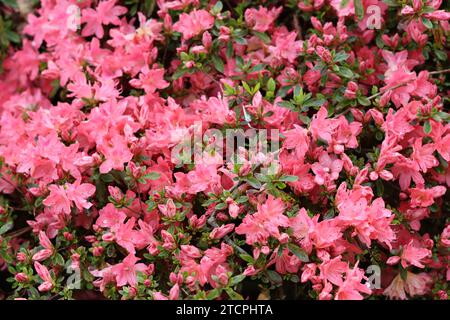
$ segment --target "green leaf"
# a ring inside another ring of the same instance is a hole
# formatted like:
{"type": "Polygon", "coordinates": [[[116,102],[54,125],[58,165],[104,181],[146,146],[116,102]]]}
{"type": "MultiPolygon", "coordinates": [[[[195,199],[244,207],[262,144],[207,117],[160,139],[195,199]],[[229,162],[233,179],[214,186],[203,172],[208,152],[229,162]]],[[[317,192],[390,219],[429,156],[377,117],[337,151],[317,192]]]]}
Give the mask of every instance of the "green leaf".
{"type": "Polygon", "coordinates": [[[239,257],[243,260],[249,263],[254,263],[254,261],[253,257],[247,254],[243,253],[239,254],[239,257]]]}
{"type": "Polygon", "coordinates": [[[282,101],[277,103],[278,106],[286,108],[292,110],[296,110],[296,106],[292,103],[288,101],[282,101]]]}
{"type": "Polygon", "coordinates": [[[222,202],[222,203],[217,204],[215,207],[216,210],[222,210],[226,208],[227,206],[227,204],[222,202]]]}
{"type": "Polygon", "coordinates": [[[222,73],[224,72],[224,64],[222,60],[219,56],[215,55],[213,55],[212,58],[213,63],[216,70],[222,73]]]}
{"type": "Polygon", "coordinates": [[[18,5],[16,0],[1,0],[0,2],[1,2],[5,5],[15,9],[18,9],[18,5]]]}
{"type": "Polygon", "coordinates": [[[309,258],[306,252],[302,249],[296,245],[295,245],[291,243],[289,245],[288,243],[288,248],[292,253],[296,255],[299,260],[303,262],[309,262],[309,258]]]}
{"type": "Polygon", "coordinates": [[[399,6],[399,5],[396,0],[384,0],[382,1],[390,7],[395,7],[399,6]]]}
{"type": "Polygon", "coordinates": [[[173,73],[172,78],[172,80],[176,80],[182,77],[187,71],[188,70],[182,69],[178,69],[173,73]]]}
{"type": "Polygon", "coordinates": [[[216,14],[221,12],[223,8],[223,5],[221,1],[218,1],[214,6],[212,9],[212,13],[216,14]]]}
{"type": "Polygon", "coordinates": [[[434,52],[438,60],[445,61],[447,60],[447,53],[444,51],[443,50],[435,49],[434,52]]]}
{"type": "Polygon", "coordinates": [[[229,286],[233,286],[236,285],[241,282],[246,278],[246,275],[242,274],[240,275],[239,275],[232,277],[229,283],[229,286]]]}
{"type": "Polygon", "coordinates": [[[429,29],[433,29],[433,24],[429,19],[422,17],[422,22],[425,26],[425,27],[429,29]]]}
{"type": "Polygon", "coordinates": [[[364,8],[361,0],[354,0],[354,3],[355,13],[359,20],[360,22],[364,17],[364,8]]]}
{"type": "Polygon", "coordinates": [[[363,96],[359,96],[357,99],[360,104],[364,106],[368,106],[372,104],[371,103],[369,99],[367,97],[363,96]]]}
{"type": "Polygon", "coordinates": [[[275,283],[276,284],[281,284],[283,282],[282,278],[278,272],[271,270],[267,270],[267,274],[271,282],[275,283]]]}
{"type": "Polygon", "coordinates": [[[424,124],[423,129],[426,134],[430,134],[432,130],[431,124],[429,120],[426,120],[424,124]]]}
{"type": "Polygon", "coordinates": [[[341,66],[337,72],[336,73],[346,78],[353,78],[353,72],[349,68],[341,66]]]}
{"type": "Polygon", "coordinates": [[[54,260],[56,264],[61,265],[59,266],[64,266],[65,262],[63,257],[60,253],[56,253],[54,260]]]}
{"type": "Polygon", "coordinates": [[[338,53],[337,53],[334,58],[334,61],[335,63],[343,61],[347,59],[349,55],[346,52],[342,51],[338,53]]]}
{"type": "Polygon", "coordinates": [[[349,0],[342,0],[340,6],[341,9],[345,8],[348,4],[349,2],[349,0]]]}
{"type": "Polygon", "coordinates": [[[250,177],[245,180],[252,186],[252,187],[256,189],[260,189],[262,185],[255,177],[250,177]]]}
{"type": "Polygon", "coordinates": [[[150,172],[146,174],[142,177],[145,179],[148,180],[158,180],[161,176],[162,175],[158,172],[150,172]]]}
{"type": "Polygon", "coordinates": [[[221,295],[222,291],[222,289],[220,288],[216,288],[208,292],[208,294],[206,296],[208,300],[213,300],[221,295]]]}
{"type": "Polygon", "coordinates": [[[302,104],[305,107],[320,107],[325,103],[325,99],[311,99],[302,104]]]}
{"type": "Polygon", "coordinates": [[[0,235],[2,235],[9,231],[10,230],[11,230],[14,224],[13,225],[13,221],[9,221],[4,224],[4,225],[0,227],[0,235]]]}
{"type": "Polygon", "coordinates": [[[14,43],[19,44],[21,41],[20,36],[16,33],[9,29],[5,31],[6,37],[7,35],[8,40],[14,43]]]}
{"type": "Polygon", "coordinates": [[[238,293],[233,290],[234,289],[229,288],[225,288],[226,293],[227,293],[230,298],[230,299],[235,300],[244,300],[244,298],[238,293]]]}
{"type": "Polygon", "coordinates": [[[288,182],[294,182],[298,180],[298,177],[297,176],[287,175],[286,176],[282,176],[279,180],[278,178],[279,181],[288,182]]]}
{"type": "Polygon", "coordinates": [[[270,38],[267,34],[263,32],[253,31],[254,35],[261,39],[263,42],[267,44],[271,43],[271,39],[270,38]]]}
{"type": "Polygon", "coordinates": [[[268,91],[274,92],[276,88],[276,84],[273,78],[270,78],[267,83],[267,87],[268,91]]]}
{"type": "Polygon", "coordinates": [[[287,85],[289,86],[285,86],[279,89],[277,93],[277,96],[282,98],[286,96],[288,91],[292,88],[292,85],[287,85]]]}
{"type": "Polygon", "coordinates": [[[234,50],[233,43],[233,41],[229,41],[227,44],[226,55],[228,58],[231,58],[233,54],[234,50]]]}
{"type": "Polygon", "coordinates": [[[234,37],[235,42],[242,45],[246,45],[247,44],[247,40],[245,38],[241,37],[234,37]]]}
{"type": "Polygon", "coordinates": [[[250,73],[257,72],[263,70],[265,68],[265,64],[259,63],[261,64],[258,64],[253,67],[252,68],[250,71],[250,73]]]}

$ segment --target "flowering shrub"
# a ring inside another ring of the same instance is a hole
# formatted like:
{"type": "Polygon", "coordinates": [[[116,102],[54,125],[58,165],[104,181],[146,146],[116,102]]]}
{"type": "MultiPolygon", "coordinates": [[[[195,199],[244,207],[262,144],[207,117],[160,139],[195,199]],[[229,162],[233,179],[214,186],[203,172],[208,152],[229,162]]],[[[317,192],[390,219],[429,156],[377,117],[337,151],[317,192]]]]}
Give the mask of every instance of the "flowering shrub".
{"type": "Polygon", "coordinates": [[[347,0],[227,1],[44,0],[29,14],[21,35],[22,44],[4,59],[0,86],[0,295],[10,299],[105,298],[116,299],[386,299],[446,299],[449,293],[450,203],[450,151],[449,98],[450,13],[440,8],[442,0],[347,0]]]}

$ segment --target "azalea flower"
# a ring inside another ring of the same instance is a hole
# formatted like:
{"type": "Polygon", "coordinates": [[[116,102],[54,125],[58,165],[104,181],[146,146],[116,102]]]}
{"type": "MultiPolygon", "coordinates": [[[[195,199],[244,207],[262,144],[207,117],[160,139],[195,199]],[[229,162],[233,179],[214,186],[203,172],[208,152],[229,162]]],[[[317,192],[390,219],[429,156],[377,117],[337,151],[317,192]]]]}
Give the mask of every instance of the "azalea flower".
{"type": "Polygon", "coordinates": [[[50,207],[56,213],[62,212],[67,215],[71,213],[72,201],[79,210],[88,209],[93,205],[86,200],[95,193],[95,188],[92,184],[86,183],[81,183],[78,179],[75,183],[71,184],[67,183],[62,186],[54,185],[50,185],[48,189],[49,189],[50,193],[48,197],[44,199],[43,204],[50,207]]]}
{"type": "Polygon", "coordinates": [[[289,226],[289,221],[287,216],[283,215],[284,207],[283,203],[280,199],[269,196],[264,204],[259,204],[257,212],[251,215],[247,215],[239,226],[235,230],[237,234],[246,234],[246,243],[250,245],[256,243],[265,244],[270,236],[277,238],[280,237],[279,227],[285,227],[289,226]]]}
{"type": "Polygon", "coordinates": [[[200,34],[204,31],[208,30],[213,27],[214,21],[214,17],[209,14],[206,10],[194,10],[188,14],[182,13],[178,22],[173,25],[173,29],[178,32],[182,33],[184,40],[188,40],[200,34]]]}
{"type": "Polygon", "coordinates": [[[38,288],[39,291],[44,292],[50,291],[54,286],[54,282],[52,278],[48,269],[37,261],[35,262],[34,263],[34,267],[36,271],[40,278],[44,281],[38,288]]]}
{"type": "Polygon", "coordinates": [[[123,262],[117,264],[110,267],[111,272],[114,276],[117,284],[117,286],[121,287],[127,285],[127,284],[133,287],[135,287],[137,283],[137,272],[144,272],[147,268],[146,264],[140,263],[135,263],[141,259],[136,257],[131,253],[126,257],[124,258],[123,262]]]}
{"type": "Polygon", "coordinates": [[[250,8],[245,11],[245,19],[246,23],[253,26],[253,29],[259,32],[264,32],[268,30],[273,24],[276,19],[281,12],[283,7],[273,8],[269,10],[261,5],[258,9],[250,8]]]}
{"type": "Polygon", "coordinates": [[[32,256],[33,261],[41,261],[45,260],[54,254],[54,248],[51,242],[43,231],[39,231],[39,240],[40,244],[44,249],[41,250],[36,253],[32,256]]]}
{"type": "Polygon", "coordinates": [[[82,36],[89,36],[94,34],[98,38],[103,38],[104,32],[103,25],[113,24],[114,25],[119,25],[120,21],[118,17],[126,13],[127,9],[122,6],[116,6],[116,0],[108,0],[106,1],[100,1],[96,10],[91,8],[87,8],[82,10],[81,18],[81,22],[86,24],[82,31],[82,36]]]}

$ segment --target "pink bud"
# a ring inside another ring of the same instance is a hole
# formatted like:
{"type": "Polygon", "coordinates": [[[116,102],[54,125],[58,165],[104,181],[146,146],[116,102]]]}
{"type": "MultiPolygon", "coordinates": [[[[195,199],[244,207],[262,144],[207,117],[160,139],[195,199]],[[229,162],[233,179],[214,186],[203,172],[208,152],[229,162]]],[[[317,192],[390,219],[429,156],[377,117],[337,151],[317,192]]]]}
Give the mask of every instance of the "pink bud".
{"type": "Polygon", "coordinates": [[[390,265],[394,265],[398,263],[400,261],[400,257],[398,256],[391,256],[393,257],[389,257],[387,261],[385,262],[390,265]]]}
{"type": "Polygon", "coordinates": [[[71,241],[73,240],[73,236],[72,234],[68,232],[64,232],[63,235],[66,240],[71,241]]]}
{"type": "Polygon", "coordinates": [[[212,43],[212,39],[211,34],[207,31],[203,33],[202,38],[202,43],[205,48],[209,50],[209,47],[210,49],[212,43]]]}
{"type": "Polygon", "coordinates": [[[21,252],[18,252],[16,256],[16,258],[19,262],[23,262],[26,261],[27,257],[25,253],[21,252]]]}
{"type": "Polygon", "coordinates": [[[448,297],[447,293],[443,290],[439,290],[437,293],[438,296],[440,300],[447,300],[448,298],[448,297]]]}
{"type": "Polygon", "coordinates": [[[179,297],[180,289],[178,284],[176,284],[170,289],[169,294],[169,299],[172,300],[177,300],[179,297]]]}
{"type": "Polygon", "coordinates": [[[152,285],[152,281],[149,279],[144,280],[144,283],[143,283],[145,287],[150,287],[152,285]]]}
{"type": "Polygon", "coordinates": [[[113,233],[107,233],[102,236],[102,240],[109,242],[110,242],[114,241],[115,237],[113,233]]]}
{"type": "Polygon", "coordinates": [[[101,256],[104,250],[105,249],[101,246],[97,246],[93,248],[93,255],[97,257],[101,256]]]}
{"type": "Polygon", "coordinates": [[[108,186],[108,190],[111,196],[116,202],[120,202],[123,198],[124,196],[121,190],[117,187],[112,186],[108,186]]]}
{"type": "Polygon", "coordinates": [[[29,280],[28,276],[24,273],[17,273],[15,276],[15,280],[21,283],[28,282],[29,280]]]}

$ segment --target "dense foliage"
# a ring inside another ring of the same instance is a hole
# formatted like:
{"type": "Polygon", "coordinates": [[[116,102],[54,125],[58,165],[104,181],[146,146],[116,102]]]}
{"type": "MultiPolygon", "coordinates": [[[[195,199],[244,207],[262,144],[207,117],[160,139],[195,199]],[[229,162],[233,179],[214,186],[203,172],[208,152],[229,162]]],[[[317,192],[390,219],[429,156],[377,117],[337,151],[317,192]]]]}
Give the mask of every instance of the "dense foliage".
{"type": "Polygon", "coordinates": [[[247,0],[243,1],[159,0],[46,0],[35,3],[1,1],[0,52],[4,56],[0,84],[0,299],[97,299],[103,297],[114,299],[447,299],[449,293],[450,213],[450,128],[448,112],[450,85],[450,13],[440,0],[247,0]],[[268,133],[261,141],[249,135],[238,148],[226,135],[237,130],[268,133]],[[18,5],[32,11],[25,17],[18,5]]]}

